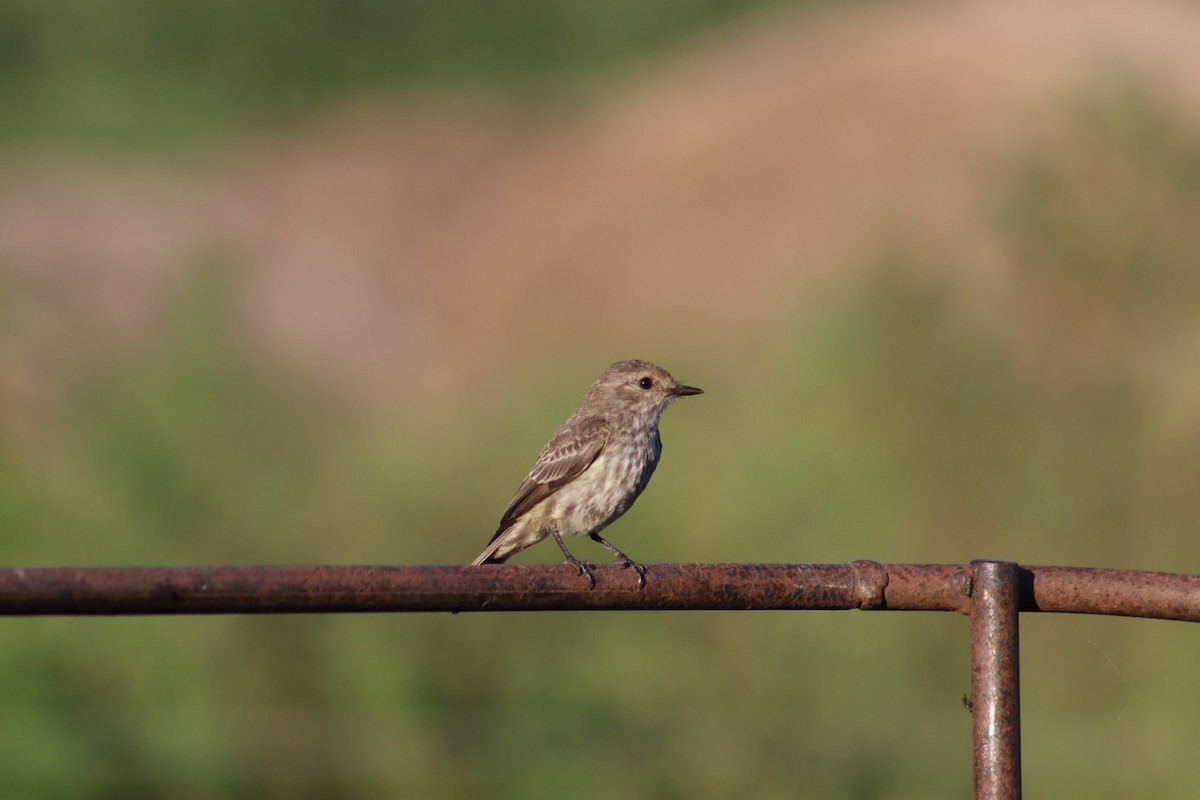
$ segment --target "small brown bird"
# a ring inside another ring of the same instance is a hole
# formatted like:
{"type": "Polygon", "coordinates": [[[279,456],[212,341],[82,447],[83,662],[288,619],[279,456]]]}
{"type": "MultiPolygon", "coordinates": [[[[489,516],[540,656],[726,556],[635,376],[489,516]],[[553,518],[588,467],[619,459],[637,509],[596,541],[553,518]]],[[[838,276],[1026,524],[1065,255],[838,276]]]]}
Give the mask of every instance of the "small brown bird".
{"type": "Polygon", "coordinates": [[[701,394],[703,390],[678,383],[665,369],[640,359],[616,362],[602,374],[588,390],[579,407],[552,436],[508,506],[488,547],[473,561],[474,565],[498,563],[550,536],[557,542],[567,561],[596,586],[591,564],[577,560],[568,550],[562,537],[586,535],[612,552],[618,561],[637,572],[640,587],[645,585],[645,569],[600,536],[599,532],[628,510],[649,482],[661,455],[662,445],[658,427],[663,410],[677,397],[701,394]]]}

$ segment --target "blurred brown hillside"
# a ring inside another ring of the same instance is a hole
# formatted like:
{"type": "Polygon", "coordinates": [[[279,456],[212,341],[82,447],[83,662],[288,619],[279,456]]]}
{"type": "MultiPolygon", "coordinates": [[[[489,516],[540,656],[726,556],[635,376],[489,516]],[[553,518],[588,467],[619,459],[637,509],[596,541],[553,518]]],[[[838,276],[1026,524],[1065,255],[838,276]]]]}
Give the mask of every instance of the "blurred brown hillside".
{"type": "Polygon", "coordinates": [[[531,121],[498,110],[426,103],[404,112],[360,108],[176,167],[100,162],[93,158],[11,159],[0,166],[0,241],[9,336],[2,359],[6,417],[27,418],[75,368],[157,330],[184,270],[222,261],[246,270],[241,327],[251,341],[354,397],[386,404],[494,379],[487,370],[534,357],[540,350],[583,351],[596,363],[647,351],[646,330],[704,351],[738,352],[730,335],[793,310],[813,287],[888,231],[915,241],[954,242],[978,257],[960,265],[966,287],[1004,285],[1006,262],[994,255],[986,224],[998,163],[1040,129],[1061,100],[1114,72],[1135,74],[1185,108],[1200,110],[1200,50],[1194,45],[1200,10],[1183,2],[924,3],[767,18],[693,48],[572,111],[531,121]]]}

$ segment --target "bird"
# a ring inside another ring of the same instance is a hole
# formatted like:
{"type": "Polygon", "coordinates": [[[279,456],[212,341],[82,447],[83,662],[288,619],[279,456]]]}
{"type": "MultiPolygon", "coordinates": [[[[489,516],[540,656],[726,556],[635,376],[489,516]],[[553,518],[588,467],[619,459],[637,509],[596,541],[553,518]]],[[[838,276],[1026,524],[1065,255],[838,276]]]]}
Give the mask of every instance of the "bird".
{"type": "Polygon", "coordinates": [[[661,457],[662,445],[658,422],[668,405],[678,397],[703,394],[701,389],[677,382],[667,370],[647,361],[637,359],[614,362],[588,389],[576,411],[553,434],[508,505],[488,546],[471,565],[496,564],[551,536],[569,563],[595,587],[594,565],[574,558],[562,538],[585,535],[609,550],[621,564],[637,572],[639,589],[645,586],[645,569],[599,535],[601,531],[626,512],[646,487],[661,457]]]}

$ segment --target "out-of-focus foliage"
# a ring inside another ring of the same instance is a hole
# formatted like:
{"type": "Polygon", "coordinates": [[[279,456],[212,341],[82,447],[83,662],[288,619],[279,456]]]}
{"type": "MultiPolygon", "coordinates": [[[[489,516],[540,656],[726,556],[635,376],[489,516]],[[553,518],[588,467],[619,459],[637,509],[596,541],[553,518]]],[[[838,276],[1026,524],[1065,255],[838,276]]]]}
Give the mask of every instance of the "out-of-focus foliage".
{"type": "Polygon", "coordinates": [[[0,5],[0,136],[0,141],[48,144],[143,146],[194,140],[310,114],[334,101],[406,90],[417,92],[450,86],[542,98],[563,97],[593,77],[678,40],[772,2],[724,3],[713,0],[673,0],[651,3],[623,0],[595,3],[584,0],[458,0],[452,3],[435,0],[297,0],[285,3],[230,0],[184,3],[129,0],[95,3],[84,0],[8,0],[0,5]]]}
{"type": "MultiPolygon", "coordinates": [[[[611,534],[642,560],[960,561],[977,557],[1197,571],[1200,355],[1200,138],[1192,127],[1130,90],[1082,101],[1059,130],[1018,157],[994,226],[1013,270],[982,312],[977,295],[945,277],[973,255],[885,241],[857,279],[796,308],[795,322],[750,334],[741,358],[682,351],[666,365],[710,392],[668,413],[666,460],[648,495],[611,534]]],[[[958,700],[968,689],[966,621],[944,615],[818,614],[603,614],[0,621],[0,789],[5,797],[776,797],[925,797],[963,794],[970,781],[970,721],[958,700]]],[[[438,407],[365,417],[251,352],[228,310],[240,290],[236,266],[197,265],[158,337],[79,382],[39,426],[0,435],[0,560],[12,564],[466,561],[478,551],[530,458],[597,370],[544,354],[512,369],[510,384],[438,407]]],[[[13,2],[0,4],[0,141],[25,146],[162,146],[277,124],[357,98],[440,91],[560,99],[672,42],[743,13],[746,5],[709,2],[223,2],[13,2]]],[[[1196,637],[1178,624],[1028,617],[1023,620],[1026,782],[1031,794],[1059,797],[1191,797],[1200,776],[1192,751],[1200,708],[1196,637]]],[[[8,315],[0,260],[0,336],[24,322],[8,315]]],[[[525,557],[552,561],[557,551],[543,546],[525,557]]]]}
{"type": "MultiPolygon", "coordinates": [[[[880,614],[629,614],[585,614],[0,621],[0,783],[7,797],[428,797],[961,797],[970,785],[970,719],[958,700],[968,689],[966,620],[951,616],[880,614]]],[[[977,314],[970,294],[939,278],[961,254],[883,245],[863,278],[802,309],[788,330],[764,332],[752,359],[720,362],[692,352],[685,377],[709,392],[668,412],[665,463],[645,499],[612,530],[613,540],[642,560],[953,561],[982,557],[1198,571],[1200,407],[1196,406],[1197,267],[1200,262],[1200,136],[1137,94],[1108,93],[1082,104],[1060,132],[1021,156],[995,225],[1020,268],[999,313],[977,314]]],[[[8,563],[465,562],[476,554],[523,469],[582,388],[560,385],[579,365],[532,363],[490,394],[395,418],[354,418],[320,391],[248,356],[224,314],[236,273],[203,266],[158,341],[78,386],[61,425],[32,447],[0,439],[0,559],[8,563]]],[[[1192,630],[1174,623],[1024,618],[1026,786],[1032,794],[1059,797],[1191,797],[1200,775],[1193,751],[1200,710],[1199,646],[1192,630]]],[[[556,559],[550,546],[529,557],[556,559]]]]}

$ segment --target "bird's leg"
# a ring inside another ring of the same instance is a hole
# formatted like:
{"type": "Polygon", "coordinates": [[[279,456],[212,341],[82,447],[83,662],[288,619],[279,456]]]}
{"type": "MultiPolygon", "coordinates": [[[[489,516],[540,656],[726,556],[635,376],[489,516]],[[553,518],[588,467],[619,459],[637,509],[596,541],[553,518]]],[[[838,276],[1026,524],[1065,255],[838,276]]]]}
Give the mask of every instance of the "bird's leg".
{"type": "Polygon", "coordinates": [[[632,567],[638,576],[638,583],[639,589],[644,588],[646,582],[645,577],[646,568],[642,565],[635,562],[616,547],[604,539],[597,533],[589,533],[590,538],[603,546],[615,555],[617,560],[621,563],[623,567],[632,567]]]}
{"type": "Polygon", "coordinates": [[[551,535],[559,546],[565,557],[565,562],[574,566],[577,570],[579,575],[586,575],[589,580],[591,589],[595,589],[595,580],[593,572],[594,565],[587,562],[583,562],[577,559],[570,553],[565,544],[558,531],[551,528],[551,535]]]}

